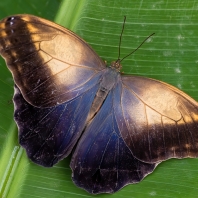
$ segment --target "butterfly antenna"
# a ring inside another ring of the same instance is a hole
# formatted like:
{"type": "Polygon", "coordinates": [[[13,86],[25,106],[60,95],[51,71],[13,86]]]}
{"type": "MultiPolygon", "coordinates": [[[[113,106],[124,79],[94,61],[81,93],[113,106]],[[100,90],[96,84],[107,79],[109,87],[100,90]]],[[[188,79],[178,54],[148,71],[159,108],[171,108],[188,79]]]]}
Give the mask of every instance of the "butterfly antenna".
{"type": "MultiPolygon", "coordinates": [[[[129,56],[139,49],[146,41],[147,40],[156,33],[153,33],[147,37],[137,48],[127,55],[120,60],[120,63],[122,61],[129,56]]],[[[121,40],[121,39],[120,38],[120,40],[121,40]]]]}
{"type": "Polygon", "coordinates": [[[118,59],[116,60],[120,60],[120,50],[121,46],[122,36],[124,29],[126,18],[126,16],[124,16],[124,20],[121,33],[120,35],[119,46],[118,59]]]}

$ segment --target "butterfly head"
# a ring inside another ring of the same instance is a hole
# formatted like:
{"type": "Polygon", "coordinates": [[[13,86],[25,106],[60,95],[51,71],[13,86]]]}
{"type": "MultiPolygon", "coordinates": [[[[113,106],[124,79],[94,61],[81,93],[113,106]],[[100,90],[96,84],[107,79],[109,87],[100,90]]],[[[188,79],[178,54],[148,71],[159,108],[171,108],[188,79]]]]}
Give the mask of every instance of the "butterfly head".
{"type": "Polygon", "coordinates": [[[117,72],[121,72],[120,71],[122,67],[122,66],[120,62],[121,62],[120,59],[116,59],[118,60],[111,62],[110,68],[111,67],[113,70],[114,68],[117,72]]]}

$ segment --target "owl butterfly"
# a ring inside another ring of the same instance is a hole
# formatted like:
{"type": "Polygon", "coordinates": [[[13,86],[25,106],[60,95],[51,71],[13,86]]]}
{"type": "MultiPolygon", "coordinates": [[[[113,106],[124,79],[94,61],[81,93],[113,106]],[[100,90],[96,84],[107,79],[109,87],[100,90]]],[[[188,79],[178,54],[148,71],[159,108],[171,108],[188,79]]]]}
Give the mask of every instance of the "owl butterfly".
{"type": "Polygon", "coordinates": [[[20,145],[25,148],[28,156],[33,162],[49,168],[72,153],[70,166],[72,170],[72,179],[76,185],[93,194],[104,193],[113,193],[130,183],[137,183],[154,170],[159,163],[170,158],[198,157],[198,103],[183,92],[172,86],[160,81],[144,77],[125,75],[120,75],[120,58],[108,67],[92,49],[89,45],[74,33],[52,22],[30,15],[17,15],[8,17],[0,21],[0,52],[13,76],[15,84],[14,99],[14,118],[18,127],[20,145]]]}

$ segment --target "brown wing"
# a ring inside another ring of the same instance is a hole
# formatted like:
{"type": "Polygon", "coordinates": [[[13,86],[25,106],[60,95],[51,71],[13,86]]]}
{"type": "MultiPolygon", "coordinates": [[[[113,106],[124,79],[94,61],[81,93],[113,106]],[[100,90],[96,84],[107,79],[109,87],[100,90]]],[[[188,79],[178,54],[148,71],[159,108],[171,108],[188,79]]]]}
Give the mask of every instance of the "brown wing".
{"type": "Polygon", "coordinates": [[[19,88],[24,98],[31,104],[38,107],[50,107],[69,100],[81,94],[97,83],[104,68],[105,68],[105,64],[91,48],[88,44],[72,32],[54,23],[41,18],[29,15],[17,15],[8,17],[0,21],[0,53],[6,61],[8,67],[12,73],[15,82],[19,88]]]}
{"type": "Polygon", "coordinates": [[[198,157],[198,103],[180,90],[168,84],[155,80],[147,78],[123,76],[122,79],[122,87],[120,96],[113,99],[116,106],[115,114],[119,129],[125,142],[132,152],[134,156],[142,161],[149,163],[156,163],[171,158],[198,157]]]}

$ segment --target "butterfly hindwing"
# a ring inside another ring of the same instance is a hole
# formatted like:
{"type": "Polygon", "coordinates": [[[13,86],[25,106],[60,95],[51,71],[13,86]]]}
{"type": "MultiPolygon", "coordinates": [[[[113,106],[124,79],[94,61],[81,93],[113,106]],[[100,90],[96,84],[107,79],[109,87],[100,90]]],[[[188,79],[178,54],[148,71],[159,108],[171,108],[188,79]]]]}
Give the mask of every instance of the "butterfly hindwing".
{"type": "Polygon", "coordinates": [[[116,119],[115,118],[114,106],[118,104],[113,103],[113,98],[117,96],[115,91],[116,89],[119,93],[120,87],[116,87],[115,89],[110,92],[103,105],[98,113],[91,123],[86,129],[83,134],[72,157],[70,166],[73,172],[72,175],[73,180],[77,186],[85,189],[89,192],[94,194],[101,193],[112,193],[119,190],[126,185],[130,183],[136,183],[143,179],[146,175],[152,172],[156,166],[156,164],[150,164],[144,163],[134,158],[130,150],[125,143],[118,128],[116,119]]]}
{"type": "Polygon", "coordinates": [[[15,85],[15,93],[14,97],[15,111],[14,117],[19,129],[19,141],[22,146],[26,149],[27,154],[31,160],[38,164],[45,166],[52,166],[60,160],[64,158],[69,155],[79,138],[86,123],[86,118],[95,95],[98,85],[96,85],[81,95],[71,101],[67,102],[54,107],[48,108],[41,108],[35,107],[26,102],[21,94],[19,89],[15,85]]]}
{"type": "Polygon", "coordinates": [[[50,21],[29,15],[15,15],[1,20],[0,25],[0,53],[6,61],[8,67],[12,73],[15,83],[19,88],[26,101],[35,106],[40,107],[50,107],[58,104],[63,103],[76,97],[90,88],[95,83],[97,83],[105,66],[104,62],[99,57],[91,48],[88,44],[72,32],[50,21]]]}

